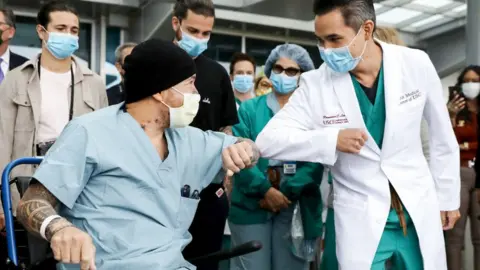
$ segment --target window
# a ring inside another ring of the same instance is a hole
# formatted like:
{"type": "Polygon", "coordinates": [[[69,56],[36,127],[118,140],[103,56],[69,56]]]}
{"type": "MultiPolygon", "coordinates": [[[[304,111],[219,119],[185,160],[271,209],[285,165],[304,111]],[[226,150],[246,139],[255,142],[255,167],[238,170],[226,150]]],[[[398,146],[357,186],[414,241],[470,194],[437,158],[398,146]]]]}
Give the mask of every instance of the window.
{"type": "MultiPolygon", "coordinates": [[[[17,16],[16,33],[14,38],[11,43],[11,45],[19,47],[23,49],[32,48],[41,48],[41,43],[38,37],[36,30],[36,19],[32,17],[25,17],[17,16]]],[[[85,60],[90,66],[91,44],[91,24],[87,23],[80,23],[80,27],[79,50],[74,54],[79,58],[85,60]]],[[[30,55],[25,55],[25,57],[29,58],[33,57],[30,55]]]]}
{"type": "Polygon", "coordinates": [[[112,63],[110,64],[115,64],[115,51],[118,46],[120,46],[120,37],[121,29],[118,27],[107,27],[106,34],[106,56],[107,62],[112,63]]]}
{"type": "Polygon", "coordinates": [[[107,89],[111,87],[116,85],[121,82],[121,76],[117,71],[114,65],[116,60],[115,57],[115,50],[120,44],[121,28],[117,27],[107,27],[106,32],[106,58],[107,62],[105,66],[106,70],[106,81],[107,89]]]}
{"type": "Polygon", "coordinates": [[[209,43],[208,49],[204,53],[204,55],[216,61],[225,62],[230,62],[232,55],[237,52],[241,52],[241,37],[237,36],[231,36],[212,33],[209,43]]]}
{"type": "Polygon", "coordinates": [[[282,42],[272,41],[248,38],[246,40],[246,53],[251,56],[255,59],[258,65],[263,66],[265,63],[271,51],[278,45],[284,44],[284,42],[282,42]]]}

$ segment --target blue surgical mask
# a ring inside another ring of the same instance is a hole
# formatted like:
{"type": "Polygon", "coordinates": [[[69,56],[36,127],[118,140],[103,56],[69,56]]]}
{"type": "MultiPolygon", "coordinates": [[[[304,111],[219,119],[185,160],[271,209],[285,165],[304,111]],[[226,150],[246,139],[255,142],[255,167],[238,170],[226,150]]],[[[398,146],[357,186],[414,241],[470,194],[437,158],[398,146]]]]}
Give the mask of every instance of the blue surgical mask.
{"type": "Polygon", "coordinates": [[[272,72],[270,78],[269,78],[272,83],[273,87],[275,91],[276,92],[280,94],[288,94],[294,91],[297,87],[298,80],[298,76],[289,77],[283,73],[279,74],[272,72]]]}
{"type": "Polygon", "coordinates": [[[319,46],[320,55],[323,61],[333,70],[340,73],[345,73],[350,71],[354,69],[358,64],[361,60],[365,51],[367,43],[366,41],[363,50],[360,56],[355,58],[350,53],[349,47],[358,35],[359,35],[361,28],[356,36],[352,40],[349,44],[343,47],[339,48],[332,48],[326,49],[320,46],[319,46]]]}
{"type": "Polygon", "coordinates": [[[199,39],[188,34],[181,30],[182,34],[182,38],[178,43],[180,47],[184,50],[192,57],[196,57],[200,55],[202,53],[208,48],[208,44],[209,38],[201,39],[199,39]]]}
{"type": "Polygon", "coordinates": [[[242,93],[247,93],[253,89],[254,85],[254,79],[252,75],[240,75],[240,74],[234,76],[233,85],[234,89],[239,92],[242,93]]]}
{"type": "Polygon", "coordinates": [[[48,32],[48,41],[45,42],[47,48],[54,57],[58,59],[64,59],[72,56],[73,53],[79,48],[78,37],[70,34],[65,33],[53,32],[48,32]]]}

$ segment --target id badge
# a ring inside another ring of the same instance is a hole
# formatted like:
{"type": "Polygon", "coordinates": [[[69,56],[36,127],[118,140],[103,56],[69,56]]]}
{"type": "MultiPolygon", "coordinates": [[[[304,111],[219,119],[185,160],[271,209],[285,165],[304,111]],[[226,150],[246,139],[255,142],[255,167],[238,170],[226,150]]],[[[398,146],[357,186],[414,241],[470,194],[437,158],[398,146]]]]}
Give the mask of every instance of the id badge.
{"type": "Polygon", "coordinates": [[[296,173],[296,162],[284,162],[283,167],[283,171],[285,175],[292,175],[296,173]]]}

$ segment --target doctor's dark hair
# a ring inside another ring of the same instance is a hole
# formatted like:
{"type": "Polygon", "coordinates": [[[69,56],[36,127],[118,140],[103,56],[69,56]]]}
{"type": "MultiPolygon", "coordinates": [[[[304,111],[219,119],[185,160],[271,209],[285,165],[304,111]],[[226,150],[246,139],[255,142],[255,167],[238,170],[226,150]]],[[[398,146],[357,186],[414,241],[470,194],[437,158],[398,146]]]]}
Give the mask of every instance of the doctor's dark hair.
{"type": "Polygon", "coordinates": [[[173,11],[173,16],[178,18],[180,21],[186,18],[189,10],[198,15],[202,15],[206,17],[215,17],[215,12],[214,5],[212,0],[177,0],[174,6],[173,11]]]}
{"type": "Polygon", "coordinates": [[[313,8],[315,15],[323,15],[328,13],[337,9],[341,12],[344,19],[346,25],[352,28],[357,32],[366,20],[372,20],[376,26],[376,18],[373,0],[315,0],[313,8]]]}
{"type": "Polygon", "coordinates": [[[230,63],[229,72],[230,70],[230,75],[233,75],[235,66],[235,64],[242,61],[246,61],[250,62],[253,66],[254,72],[255,74],[256,68],[256,63],[253,57],[250,56],[244,53],[243,53],[238,52],[233,55],[231,60],[230,63]]]}
{"type": "Polygon", "coordinates": [[[59,0],[54,0],[48,2],[41,7],[37,15],[37,24],[41,25],[42,26],[46,29],[48,24],[50,23],[51,17],[50,19],[50,14],[54,12],[68,12],[73,14],[79,17],[79,15],[77,11],[73,6],[69,5],[67,1],[59,0]]]}

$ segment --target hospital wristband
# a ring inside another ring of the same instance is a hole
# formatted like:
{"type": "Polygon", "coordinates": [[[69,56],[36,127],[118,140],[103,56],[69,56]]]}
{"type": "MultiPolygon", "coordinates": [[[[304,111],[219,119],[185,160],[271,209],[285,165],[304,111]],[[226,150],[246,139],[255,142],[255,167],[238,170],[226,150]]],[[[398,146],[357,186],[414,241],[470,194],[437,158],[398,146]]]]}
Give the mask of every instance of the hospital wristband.
{"type": "Polygon", "coordinates": [[[40,228],[40,234],[46,241],[47,239],[45,235],[46,231],[46,230],[49,224],[54,220],[58,218],[62,218],[61,216],[57,215],[52,215],[48,217],[42,222],[42,224],[40,228]]]}

